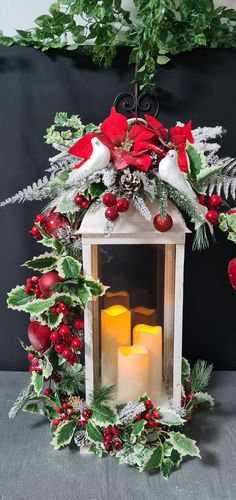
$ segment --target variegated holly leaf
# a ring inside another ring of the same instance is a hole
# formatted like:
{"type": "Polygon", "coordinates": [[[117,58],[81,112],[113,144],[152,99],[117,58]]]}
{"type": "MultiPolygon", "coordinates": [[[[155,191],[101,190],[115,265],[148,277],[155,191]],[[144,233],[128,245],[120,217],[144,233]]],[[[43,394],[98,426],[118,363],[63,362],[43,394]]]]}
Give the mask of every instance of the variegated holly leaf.
{"type": "Polygon", "coordinates": [[[102,442],[102,435],[100,431],[96,425],[90,419],[87,423],[86,428],[86,435],[89,440],[95,443],[102,442]]]}
{"type": "Polygon", "coordinates": [[[34,371],[31,376],[31,384],[32,384],[37,395],[39,395],[42,389],[43,385],[43,375],[41,374],[39,374],[34,371]]]}
{"type": "Polygon", "coordinates": [[[215,404],[214,402],[214,398],[209,394],[206,392],[196,392],[195,394],[194,392],[193,403],[198,404],[205,404],[212,408],[215,404]]]}
{"type": "Polygon", "coordinates": [[[189,455],[189,456],[201,458],[200,455],[199,449],[196,445],[196,441],[193,440],[187,437],[183,434],[179,432],[170,432],[170,434],[168,440],[175,450],[178,451],[182,458],[183,457],[189,455]]]}
{"type": "Polygon", "coordinates": [[[33,291],[32,293],[28,293],[24,292],[24,290],[25,286],[16,286],[12,291],[8,293],[8,297],[7,302],[9,308],[20,311],[24,309],[27,304],[31,301],[34,296],[33,291]]]}
{"type": "Polygon", "coordinates": [[[65,256],[67,257],[62,257],[58,259],[57,266],[57,270],[59,274],[62,278],[69,279],[77,279],[80,275],[82,264],[71,256],[65,256]]]}
{"type": "Polygon", "coordinates": [[[54,449],[58,449],[69,444],[72,441],[77,424],[76,420],[70,420],[66,422],[59,425],[55,432],[52,440],[51,443],[54,447],[54,449]]]}
{"type": "Polygon", "coordinates": [[[39,256],[35,257],[31,260],[26,261],[22,266],[29,267],[27,268],[32,269],[36,271],[48,271],[52,270],[55,266],[57,261],[57,257],[53,256],[50,252],[46,252],[45,253],[39,256]]]}

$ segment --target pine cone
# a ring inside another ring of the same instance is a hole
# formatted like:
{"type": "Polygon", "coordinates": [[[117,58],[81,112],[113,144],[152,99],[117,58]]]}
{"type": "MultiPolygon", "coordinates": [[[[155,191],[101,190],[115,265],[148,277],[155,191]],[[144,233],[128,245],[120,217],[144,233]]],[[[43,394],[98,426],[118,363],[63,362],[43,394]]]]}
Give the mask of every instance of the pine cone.
{"type": "Polygon", "coordinates": [[[138,191],[141,185],[141,180],[137,174],[135,173],[128,173],[122,175],[120,181],[120,187],[123,192],[127,194],[131,194],[138,191]]]}

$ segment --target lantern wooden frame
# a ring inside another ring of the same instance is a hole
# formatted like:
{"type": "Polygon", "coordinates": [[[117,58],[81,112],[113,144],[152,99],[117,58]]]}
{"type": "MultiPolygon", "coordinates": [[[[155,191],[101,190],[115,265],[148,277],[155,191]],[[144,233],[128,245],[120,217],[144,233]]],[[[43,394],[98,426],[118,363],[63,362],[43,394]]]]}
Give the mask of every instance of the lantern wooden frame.
{"type": "MultiPolygon", "coordinates": [[[[84,273],[98,279],[97,245],[130,244],[165,244],[164,295],[164,301],[165,307],[163,328],[164,332],[164,377],[172,377],[173,391],[173,399],[166,404],[175,408],[180,407],[181,393],[181,374],[183,290],[185,239],[185,234],[190,232],[187,227],[182,216],[175,206],[169,200],[168,205],[168,212],[173,220],[173,226],[170,231],[162,233],[155,230],[151,221],[147,221],[131,206],[116,224],[114,230],[108,239],[104,234],[104,206],[100,206],[95,213],[92,209],[88,210],[81,224],[83,267],[84,273]],[[174,345],[170,347],[173,339],[174,345]]],[[[98,381],[98,373],[94,361],[99,351],[97,330],[99,322],[98,309],[91,300],[85,310],[85,338],[85,368],[86,398],[93,390],[95,385],[98,381]]],[[[146,203],[153,218],[159,211],[158,201],[146,203]]]]}

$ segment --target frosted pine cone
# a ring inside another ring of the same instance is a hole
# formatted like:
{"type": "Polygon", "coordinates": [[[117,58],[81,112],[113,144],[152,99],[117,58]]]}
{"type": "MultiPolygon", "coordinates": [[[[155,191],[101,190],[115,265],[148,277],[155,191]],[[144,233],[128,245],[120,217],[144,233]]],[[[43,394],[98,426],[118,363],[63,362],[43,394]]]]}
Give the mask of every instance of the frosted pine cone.
{"type": "Polygon", "coordinates": [[[136,173],[132,173],[130,172],[122,175],[120,181],[120,187],[122,191],[128,195],[129,194],[133,194],[133,193],[138,191],[141,185],[141,180],[136,173]]]}

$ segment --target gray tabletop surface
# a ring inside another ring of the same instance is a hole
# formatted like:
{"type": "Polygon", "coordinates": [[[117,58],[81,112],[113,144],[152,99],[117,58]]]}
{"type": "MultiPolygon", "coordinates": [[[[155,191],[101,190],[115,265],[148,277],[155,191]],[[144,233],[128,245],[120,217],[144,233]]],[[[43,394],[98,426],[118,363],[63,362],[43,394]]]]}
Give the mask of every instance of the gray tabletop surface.
{"type": "Polygon", "coordinates": [[[236,499],[236,372],[214,372],[209,390],[216,399],[215,410],[199,410],[189,428],[189,435],[198,441],[201,451],[202,459],[186,459],[180,469],[173,472],[167,482],[158,474],[147,475],[125,465],[119,465],[113,456],[101,459],[89,454],[80,454],[77,448],[54,451],[50,444],[51,437],[47,421],[41,416],[21,414],[13,420],[9,420],[8,411],[15,398],[28,379],[28,373],[10,372],[0,372],[0,500],[165,500],[212,500],[221,500],[236,499]]]}

